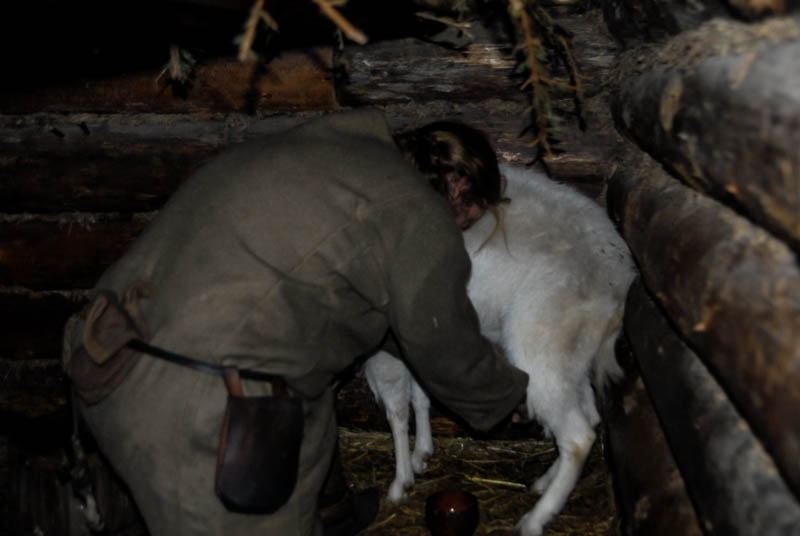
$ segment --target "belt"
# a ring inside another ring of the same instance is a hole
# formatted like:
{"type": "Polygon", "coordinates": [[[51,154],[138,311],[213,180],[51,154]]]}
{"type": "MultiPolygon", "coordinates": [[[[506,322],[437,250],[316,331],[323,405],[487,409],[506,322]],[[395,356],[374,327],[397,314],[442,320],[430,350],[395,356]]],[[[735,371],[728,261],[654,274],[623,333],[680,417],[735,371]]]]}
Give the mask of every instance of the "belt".
{"type": "MultiPolygon", "coordinates": [[[[231,367],[222,366],[209,363],[171,352],[159,347],[153,346],[139,339],[133,339],[125,343],[128,347],[135,350],[181,366],[187,367],[205,373],[225,377],[225,371],[231,367]]],[[[237,369],[241,379],[255,380],[260,381],[282,381],[281,377],[276,375],[248,369],[237,369]]]]}

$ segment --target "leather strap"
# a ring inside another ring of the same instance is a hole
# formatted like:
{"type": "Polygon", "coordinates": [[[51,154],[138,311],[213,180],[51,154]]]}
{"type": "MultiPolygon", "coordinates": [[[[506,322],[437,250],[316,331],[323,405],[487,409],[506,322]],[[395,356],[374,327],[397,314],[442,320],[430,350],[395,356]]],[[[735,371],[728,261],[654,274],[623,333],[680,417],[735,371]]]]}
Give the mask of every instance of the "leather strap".
{"type": "Polygon", "coordinates": [[[234,367],[226,367],[224,370],[224,379],[230,396],[237,397],[243,397],[243,389],[241,385],[239,370],[234,367]]]}
{"type": "Polygon", "coordinates": [[[233,369],[237,374],[238,378],[249,380],[268,381],[273,383],[273,395],[278,396],[288,396],[288,392],[282,378],[276,375],[248,369],[241,369],[208,363],[171,352],[159,347],[153,346],[139,339],[132,339],[125,344],[130,348],[135,350],[181,366],[187,367],[205,373],[220,376],[227,379],[226,370],[233,369]]]}

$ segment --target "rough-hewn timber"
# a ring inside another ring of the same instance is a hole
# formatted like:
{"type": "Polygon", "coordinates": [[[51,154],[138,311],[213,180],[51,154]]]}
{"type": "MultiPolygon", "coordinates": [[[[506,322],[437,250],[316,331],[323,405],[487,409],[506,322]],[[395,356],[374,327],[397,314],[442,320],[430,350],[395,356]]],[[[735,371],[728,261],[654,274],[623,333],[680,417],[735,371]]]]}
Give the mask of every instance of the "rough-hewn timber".
{"type": "Polygon", "coordinates": [[[613,103],[615,118],[628,134],[656,158],[667,165],[689,184],[747,213],[750,218],[800,247],[800,152],[796,146],[800,135],[800,37],[800,20],[786,19],[763,24],[743,34],[736,32],[738,24],[717,22],[677,38],[663,47],[641,75],[636,73],[642,66],[633,67],[626,73],[613,103]],[[710,49],[695,50],[696,42],[705,43],[710,49]],[[736,53],[721,53],[726,45],[736,53]],[[763,37],[766,32],[775,32],[770,38],[763,37]],[[721,31],[725,26],[731,31],[730,35],[721,31]],[[731,36],[739,36],[736,43],[731,36]]]}
{"type": "Polygon", "coordinates": [[[638,279],[629,292],[625,317],[626,329],[648,391],[703,527],[705,534],[725,536],[772,535],[781,536],[800,532],[800,506],[746,422],[736,410],[708,370],[672,329],[638,279]]]}
{"type": "Polygon", "coordinates": [[[328,48],[311,48],[298,52],[288,52],[276,57],[266,66],[258,62],[240,62],[234,59],[219,59],[195,65],[187,86],[177,95],[168,81],[168,73],[153,71],[130,73],[89,81],[78,81],[53,87],[8,93],[0,92],[0,109],[7,114],[50,113],[182,113],[209,114],[223,110],[247,113],[254,113],[261,110],[278,111],[328,110],[336,108],[332,69],[332,50],[328,48]]]}
{"type": "Polygon", "coordinates": [[[58,290],[91,288],[104,269],[119,258],[132,241],[149,223],[149,217],[145,215],[87,215],[86,219],[64,220],[57,216],[37,218],[19,217],[0,222],[0,281],[5,284],[36,290],[58,290]]]}
{"type": "Polygon", "coordinates": [[[673,458],[658,419],[636,366],[632,364],[622,385],[614,389],[604,403],[603,416],[607,432],[607,447],[606,456],[614,474],[618,500],[623,522],[621,534],[628,535],[669,536],[702,536],[702,532],[682,478],[673,458]]]}
{"type": "Polygon", "coordinates": [[[610,180],[608,197],[615,215],[620,221],[622,232],[639,264],[645,284],[657,298],[675,324],[716,376],[766,446],[794,490],[800,490],[800,421],[795,417],[800,401],[800,349],[796,338],[800,330],[800,271],[795,254],[782,242],[715,201],[685,186],[662,170],[642,162],[637,168],[620,171],[610,180]]]}

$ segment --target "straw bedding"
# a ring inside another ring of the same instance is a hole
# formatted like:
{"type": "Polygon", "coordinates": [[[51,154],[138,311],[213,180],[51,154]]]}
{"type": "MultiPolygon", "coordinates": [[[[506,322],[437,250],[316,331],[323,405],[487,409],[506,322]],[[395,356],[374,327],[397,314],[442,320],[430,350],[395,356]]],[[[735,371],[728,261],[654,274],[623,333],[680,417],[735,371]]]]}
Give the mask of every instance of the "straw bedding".
{"type": "MultiPolygon", "coordinates": [[[[475,534],[496,536],[511,535],[515,524],[534,504],[538,496],[527,488],[555,460],[556,452],[551,441],[534,439],[514,440],[488,440],[465,437],[450,437],[434,436],[435,453],[426,472],[417,476],[415,485],[406,504],[394,505],[385,500],[385,493],[394,476],[394,457],[391,435],[387,432],[364,431],[341,427],[339,440],[343,464],[351,486],[356,489],[378,486],[384,494],[377,520],[363,534],[367,536],[393,535],[424,536],[429,534],[424,521],[424,502],[428,495],[441,489],[456,488],[469,490],[479,498],[480,522],[475,534]]],[[[602,440],[599,436],[588,460],[582,476],[563,511],[547,528],[547,535],[616,536],[619,532],[611,477],[602,452],[602,440]]]]}

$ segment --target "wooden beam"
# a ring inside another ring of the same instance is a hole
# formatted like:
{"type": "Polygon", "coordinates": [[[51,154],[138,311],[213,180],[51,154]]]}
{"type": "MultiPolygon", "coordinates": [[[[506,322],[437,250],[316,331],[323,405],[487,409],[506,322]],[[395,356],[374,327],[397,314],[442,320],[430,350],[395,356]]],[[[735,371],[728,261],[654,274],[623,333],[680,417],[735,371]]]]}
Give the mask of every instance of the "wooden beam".
{"type": "Polygon", "coordinates": [[[625,316],[626,331],[633,347],[644,381],[703,527],[706,535],[784,535],[800,529],[800,505],[779,474],[773,461],[705,366],[672,329],[638,279],[629,292],[625,316]]]}
{"type": "MultiPolygon", "coordinates": [[[[109,212],[136,212],[157,210],[185,178],[215,154],[231,144],[287,129],[313,117],[315,113],[278,114],[265,118],[234,114],[218,118],[159,115],[106,115],[90,114],[15,116],[0,116],[0,213],[109,212]]],[[[460,104],[437,102],[421,106],[412,103],[382,106],[392,128],[407,128],[440,119],[455,119],[481,127],[494,143],[502,159],[520,164],[530,162],[535,154],[527,139],[520,135],[527,121],[515,104],[495,114],[480,102],[460,104]]],[[[585,132],[570,126],[562,144],[564,152],[546,160],[550,169],[557,180],[586,185],[594,196],[600,192],[611,167],[619,138],[611,126],[604,99],[599,96],[586,100],[586,115],[589,127],[585,132]]]]}
{"type": "MultiPolygon", "coordinates": [[[[455,119],[480,127],[494,140],[503,159],[520,164],[530,163],[537,155],[530,136],[522,133],[531,125],[528,94],[520,88],[523,78],[514,73],[516,62],[509,38],[498,30],[474,22],[470,29],[473,38],[450,39],[461,49],[410,38],[347,48],[343,58],[348,75],[338,87],[340,102],[347,106],[376,106],[386,111],[393,125],[401,128],[439,119],[455,119]]],[[[587,128],[583,129],[575,117],[575,101],[554,90],[554,107],[562,120],[555,135],[561,142],[557,147],[561,152],[545,159],[549,171],[557,180],[584,185],[595,195],[600,191],[610,171],[619,139],[608,115],[606,98],[607,78],[614,69],[617,45],[609,34],[598,30],[603,24],[601,10],[595,9],[579,15],[559,15],[554,19],[564,30],[571,47],[584,92],[583,113],[587,128]]]]}
{"type": "Polygon", "coordinates": [[[284,52],[266,64],[255,62],[242,63],[234,59],[211,60],[194,66],[189,86],[177,94],[162,74],[157,71],[123,74],[102,79],[24,91],[18,93],[0,92],[0,108],[7,114],[48,113],[177,113],[202,114],[236,112],[333,110],[336,106],[332,69],[332,51],[329,46],[304,50],[284,52]]]}
{"type": "Polygon", "coordinates": [[[359,47],[347,47],[344,51],[343,61],[347,68],[347,76],[338,89],[339,101],[346,106],[382,105],[398,103],[422,103],[441,100],[452,102],[470,102],[492,99],[524,103],[524,94],[513,84],[515,61],[507,42],[495,42],[482,27],[476,26],[477,38],[469,43],[465,40],[461,49],[448,47],[446,43],[439,44],[412,38],[380,42],[359,47]]]}
{"type": "Polygon", "coordinates": [[[606,458],[612,473],[622,520],[621,534],[628,536],[699,536],[703,535],[680,473],[675,463],[644,385],[635,365],[628,367],[626,376],[622,383],[609,390],[602,407],[607,439],[606,458]]]}
{"type": "Polygon", "coordinates": [[[800,248],[800,155],[796,141],[800,136],[800,19],[769,21],[756,27],[762,32],[734,23],[726,23],[727,33],[716,24],[709,24],[695,32],[688,32],[667,44],[647,62],[648,68],[638,76],[639,65],[627,70],[613,103],[615,117],[626,133],[652,155],[673,170],[687,183],[744,212],[755,221],[800,248]],[[703,53],[697,50],[696,42],[706,46],[703,53]]]}
{"type": "Polygon", "coordinates": [[[149,223],[150,215],[121,215],[85,214],[75,218],[71,216],[33,217],[22,216],[6,218],[0,222],[0,281],[4,286],[23,287],[36,290],[90,289],[103,271],[121,256],[133,240],[149,223]]]}
{"type": "Polygon", "coordinates": [[[68,317],[85,304],[87,300],[84,292],[34,292],[22,290],[15,291],[6,289],[0,289],[0,317],[4,318],[0,325],[0,359],[12,361],[19,361],[33,359],[60,359],[63,328],[68,317]]]}
{"type": "Polygon", "coordinates": [[[695,27],[716,16],[726,16],[728,12],[723,2],[715,0],[693,3],[684,2],[680,0],[602,0],[604,19],[609,30],[621,43],[655,42],[695,27]]]}
{"type": "Polygon", "coordinates": [[[192,140],[104,139],[96,136],[89,140],[52,149],[31,144],[25,152],[6,145],[0,149],[0,160],[5,177],[0,186],[0,211],[7,213],[44,213],[86,211],[151,211],[160,208],[181,182],[220,149],[214,146],[192,140]]]}
{"type": "Polygon", "coordinates": [[[228,145],[295,126],[315,114],[280,114],[264,119],[237,114],[214,118],[152,114],[130,115],[99,115],[91,114],[6,116],[0,117],[0,170],[4,179],[0,183],[0,213],[44,213],[82,211],[95,212],[136,212],[156,210],[195,169],[228,145]]]}
{"type": "Polygon", "coordinates": [[[639,265],[645,285],[657,298],[669,316],[725,388],[784,473],[796,493],[800,488],[800,421],[796,417],[796,408],[800,406],[800,295],[800,273],[795,254],[783,243],[715,201],[686,187],[650,162],[641,162],[633,168],[618,172],[610,181],[608,196],[612,211],[639,265]]]}

